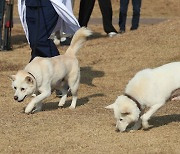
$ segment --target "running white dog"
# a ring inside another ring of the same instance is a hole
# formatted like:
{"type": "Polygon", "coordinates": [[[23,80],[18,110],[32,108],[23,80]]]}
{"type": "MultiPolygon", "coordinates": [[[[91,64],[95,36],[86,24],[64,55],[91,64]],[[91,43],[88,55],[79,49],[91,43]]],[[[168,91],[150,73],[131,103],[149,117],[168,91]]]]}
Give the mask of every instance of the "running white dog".
{"type": "Polygon", "coordinates": [[[117,130],[122,132],[126,130],[128,125],[134,122],[135,122],[134,126],[128,129],[131,130],[137,130],[141,128],[141,124],[144,129],[146,129],[150,127],[148,123],[148,121],[153,114],[169,100],[179,100],[180,98],[180,97],[176,96],[172,97],[172,93],[179,88],[180,88],[180,62],[174,62],[159,67],[154,69],[146,69],[139,72],[131,79],[127,85],[125,90],[125,94],[118,97],[114,103],[106,107],[106,108],[114,110],[114,114],[117,121],[116,124],[116,128],[117,130]],[[145,108],[146,107],[150,108],[146,113],[142,113],[145,108]]]}
{"type": "Polygon", "coordinates": [[[50,58],[45,58],[37,57],[30,62],[23,70],[18,71],[16,75],[11,75],[13,89],[15,90],[14,99],[19,102],[23,101],[27,96],[31,96],[33,94],[39,94],[34,97],[25,109],[25,113],[35,112],[36,111],[40,111],[42,107],[41,101],[50,96],[53,90],[62,90],[62,97],[60,101],[58,106],[63,106],[66,100],[68,91],[68,87],[70,88],[72,95],[72,102],[70,108],[75,108],[77,99],[77,91],[79,86],[80,76],[80,70],[77,58],[76,59],[76,54],[81,47],[84,43],[87,37],[93,33],[91,31],[85,28],[80,28],[75,34],[70,45],[65,54],[50,58]]]}

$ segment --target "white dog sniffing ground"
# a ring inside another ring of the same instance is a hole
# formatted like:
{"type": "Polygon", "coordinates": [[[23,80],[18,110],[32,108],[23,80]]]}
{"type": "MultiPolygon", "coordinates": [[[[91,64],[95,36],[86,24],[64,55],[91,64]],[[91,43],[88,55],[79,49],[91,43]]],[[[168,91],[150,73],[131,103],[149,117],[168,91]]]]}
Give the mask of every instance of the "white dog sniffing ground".
{"type": "Polygon", "coordinates": [[[127,85],[125,90],[125,94],[118,97],[114,103],[106,107],[106,108],[114,110],[114,114],[117,121],[116,124],[117,131],[118,130],[122,132],[129,129],[127,129],[128,125],[134,122],[135,122],[134,126],[133,126],[128,130],[137,130],[141,128],[141,126],[146,129],[150,127],[148,123],[148,121],[152,115],[170,99],[171,100],[179,100],[180,98],[180,97],[177,96],[171,97],[173,92],[177,89],[180,88],[180,62],[174,62],[152,69],[146,69],[139,72],[131,79],[127,85]],[[145,108],[146,107],[150,108],[149,109],[146,113],[143,112],[145,108]]]}
{"type": "Polygon", "coordinates": [[[70,88],[72,95],[72,102],[70,108],[75,108],[77,99],[77,91],[79,86],[80,76],[80,70],[77,58],[76,59],[76,54],[81,47],[84,43],[87,37],[93,33],[91,31],[83,27],[78,30],[75,34],[72,40],[70,45],[65,54],[50,58],[45,58],[37,57],[30,62],[23,70],[18,71],[16,75],[11,75],[13,89],[15,90],[14,99],[19,102],[23,101],[27,96],[31,96],[32,94],[36,94],[36,95],[27,106],[25,109],[25,113],[35,112],[36,111],[40,111],[42,107],[41,101],[50,96],[53,90],[61,90],[62,94],[62,98],[59,102],[59,106],[63,106],[66,100],[68,91],[68,87],[70,88]]]}

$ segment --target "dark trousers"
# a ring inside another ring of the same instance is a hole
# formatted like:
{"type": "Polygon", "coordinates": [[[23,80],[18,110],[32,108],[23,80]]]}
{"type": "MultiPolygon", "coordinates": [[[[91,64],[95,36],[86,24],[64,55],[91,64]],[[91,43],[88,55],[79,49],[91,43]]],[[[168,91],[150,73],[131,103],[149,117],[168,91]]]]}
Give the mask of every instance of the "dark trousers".
{"type": "MultiPolygon", "coordinates": [[[[129,0],[120,0],[120,7],[119,20],[119,24],[120,30],[125,30],[126,20],[127,16],[127,12],[128,8],[129,0]]],[[[131,30],[136,29],[137,29],[139,25],[140,13],[141,4],[141,0],[132,0],[133,10],[133,14],[132,21],[131,30]]]]}
{"type": "Polygon", "coordinates": [[[30,46],[32,50],[31,56],[31,60],[37,56],[44,57],[51,57],[59,55],[59,52],[56,46],[53,41],[54,40],[49,39],[50,36],[57,22],[58,18],[58,16],[52,5],[48,6],[38,7],[31,7],[27,6],[26,9],[26,18],[29,34],[29,35],[30,46]]]}
{"type": "MultiPolygon", "coordinates": [[[[105,32],[107,33],[112,32],[116,32],[116,31],[112,24],[112,14],[113,16],[112,9],[111,0],[98,0],[100,8],[102,14],[103,22],[103,27],[105,32]]],[[[79,23],[81,27],[84,26],[88,27],[87,26],[89,20],[94,7],[95,1],[96,0],[81,0],[80,2],[79,19],[79,23]]]]}

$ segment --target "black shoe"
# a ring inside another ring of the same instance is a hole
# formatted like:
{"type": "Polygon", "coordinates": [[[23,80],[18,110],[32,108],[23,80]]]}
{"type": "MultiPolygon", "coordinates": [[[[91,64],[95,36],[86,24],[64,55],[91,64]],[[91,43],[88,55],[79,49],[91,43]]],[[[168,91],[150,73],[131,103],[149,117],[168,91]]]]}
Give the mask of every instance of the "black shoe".
{"type": "Polygon", "coordinates": [[[137,30],[137,28],[133,28],[131,26],[130,30],[132,30],[130,31],[137,30]]]}
{"type": "Polygon", "coordinates": [[[125,30],[121,30],[117,33],[121,34],[125,33],[125,30]]]}

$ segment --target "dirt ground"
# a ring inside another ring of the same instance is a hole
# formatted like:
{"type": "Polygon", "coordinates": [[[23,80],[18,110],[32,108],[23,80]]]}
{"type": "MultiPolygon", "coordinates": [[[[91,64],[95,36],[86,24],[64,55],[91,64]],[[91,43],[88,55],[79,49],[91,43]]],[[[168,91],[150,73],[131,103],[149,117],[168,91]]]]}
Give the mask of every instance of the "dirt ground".
{"type": "MultiPolygon", "coordinates": [[[[13,91],[11,87],[11,82],[8,78],[8,75],[15,74],[17,70],[21,69],[29,62],[30,56],[30,50],[25,38],[21,25],[14,25],[12,41],[14,50],[6,52],[0,52],[0,146],[0,153],[4,154],[15,153],[56,153],[69,154],[73,153],[77,154],[81,153],[114,154],[142,154],[147,153],[176,154],[180,154],[180,102],[169,102],[164,106],[154,115],[150,121],[153,127],[147,131],[141,130],[131,133],[119,133],[115,131],[115,121],[113,112],[104,108],[115,100],[118,95],[122,94],[127,83],[134,76],[137,71],[147,68],[153,68],[174,61],[180,61],[180,17],[178,17],[179,0],[159,0],[156,5],[146,0],[144,0],[143,14],[146,16],[149,12],[153,12],[152,17],[164,17],[168,20],[155,25],[140,25],[140,28],[136,31],[131,32],[128,25],[126,33],[109,39],[104,33],[101,25],[90,25],[90,28],[94,31],[94,35],[88,40],[83,48],[79,52],[78,57],[81,68],[81,83],[79,88],[78,105],[76,109],[70,110],[68,107],[71,101],[71,97],[69,97],[64,109],[58,108],[59,97],[57,99],[54,93],[46,99],[43,105],[43,111],[35,114],[27,115],[23,113],[25,107],[32,98],[28,98],[22,103],[18,103],[13,100],[13,91]],[[151,8],[156,8],[154,12],[148,8],[144,9],[147,5],[152,5],[151,8]],[[172,9],[159,10],[157,8],[162,8],[167,5],[172,9]]],[[[58,46],[61,54],[66,51],[67,47],[58,46]]],[[[99,16],[97,4],[93,15],[93,17],[99,16]]],[[[114,0],[113,6],[119,1],[114,0]]]]}
{"type": "MultiPolygon", "coordinates": [[[[160,17],[158,18],[167,17],[176,17],[180,16],[180,1],[178,0],[150,0],[152,1],[147,0],[143,0],[142,3],[141,12],[141,16],[146,17],[160,17]]],[[[118,17],[119,13],[119,0],[111,0],[113,9],[113,13],[114,17],[118,17]]],[[[98,1],[96,0],[95,6],[91,16],[92,18],[101,17],[100,9],[99,8],[98,1]]],[[[77,17],[78,16],[79,6],[80,0],[73,0],[75,1],[74,9],[74,13],[77,17]]],[[[17,9],[17,0],[14,0],[15,4],[15,6],[14,11],[15,9],[14,16],[16,17],[18,16],[17,9]]],[[[128,13],[128,16],[131,16],[132,14],[132,6],[131,1],[130,1],[128,13]]]]}

